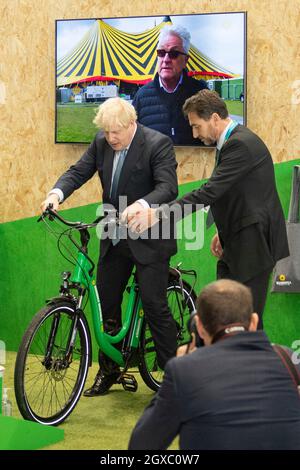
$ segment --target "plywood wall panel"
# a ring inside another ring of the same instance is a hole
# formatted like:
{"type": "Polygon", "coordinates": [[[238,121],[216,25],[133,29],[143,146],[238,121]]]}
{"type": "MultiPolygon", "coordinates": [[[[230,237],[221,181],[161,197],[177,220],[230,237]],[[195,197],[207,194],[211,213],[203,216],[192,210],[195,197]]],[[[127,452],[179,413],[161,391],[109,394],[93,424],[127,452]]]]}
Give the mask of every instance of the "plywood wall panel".
{"type": "MultiPolygon", "coordinates": [[[[0,112],[1,134],[0,144],[1,192],[0,221],[8,221],[38,214],[40,203],[58,176],[80,157],[86,146],[54,144],[54,102],[55,98],[54,67],[55,18],[75,18],[189,13],[235,11],[248,10],[248,125],[266,141],[276,162],[299,158],[299,104],[300,100],[299,19],[299,0],[241,0],[237,1],[219,0],[162,1],[122,0],[117,1],[77,0],[0,0],[1,17],[0,28],[1,49],[0,72],[0,112]]],[[[177,148],[176,153],[179,165],[178,169],[179,181],[183,183],[209,177],[215,162],[212,149],[197,149],[177,148]]],[[[95,177],[65,203],[66,208],[101,201],[101,189],[95,177]]]]}

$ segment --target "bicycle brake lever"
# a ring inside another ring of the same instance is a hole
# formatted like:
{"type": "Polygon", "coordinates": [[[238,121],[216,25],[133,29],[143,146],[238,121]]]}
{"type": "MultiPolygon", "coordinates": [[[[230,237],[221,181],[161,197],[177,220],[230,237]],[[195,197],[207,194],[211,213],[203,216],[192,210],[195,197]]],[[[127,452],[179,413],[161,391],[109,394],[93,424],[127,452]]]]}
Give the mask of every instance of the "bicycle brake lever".
{"type": "Polygon", "coordinates": [[[48,209],[51,209],[49,210],[53,211],[53,203],[49,203],[47,207],[45,212],[46,212],[49,217],[49,220],[52,221],[54,220],[54,216],[50,213],[48,209]]]}
{"type": "Polygon", "coordinates": [[[103,220],[105,216],[100,216],[98,217],[93,221],[91,225],[97,224],[102,220],[103,220]]]}
{"type": "Polygon", "coordinates": [[[48,208],[52,210],[53,210],[53,204],[51,203],[50,202],[46,209],[38,219],[37,222],[39,222],[44,219],[48,214],[49,216],[49,220],[52,221],[54,220],[54,217],[49,213],[48,208]]]}

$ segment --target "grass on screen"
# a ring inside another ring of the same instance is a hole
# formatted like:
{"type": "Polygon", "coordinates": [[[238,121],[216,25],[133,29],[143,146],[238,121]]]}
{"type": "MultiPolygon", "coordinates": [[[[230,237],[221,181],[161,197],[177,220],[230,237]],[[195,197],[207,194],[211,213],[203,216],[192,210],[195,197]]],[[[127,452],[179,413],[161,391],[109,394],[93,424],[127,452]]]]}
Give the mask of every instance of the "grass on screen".
{"type": "MultiPolygon", "coordinates": [[[[63,104],[57,105],[57,129],[56,142],[65,142],[90,143],[94,138],[98,128],[92,123],[99,105],[99,103],[78,104],[72,103],[63,104]]],[[[243,103],[239,101],[225,101],[230,114],[242,116],[243,114],[243,103]]]]}

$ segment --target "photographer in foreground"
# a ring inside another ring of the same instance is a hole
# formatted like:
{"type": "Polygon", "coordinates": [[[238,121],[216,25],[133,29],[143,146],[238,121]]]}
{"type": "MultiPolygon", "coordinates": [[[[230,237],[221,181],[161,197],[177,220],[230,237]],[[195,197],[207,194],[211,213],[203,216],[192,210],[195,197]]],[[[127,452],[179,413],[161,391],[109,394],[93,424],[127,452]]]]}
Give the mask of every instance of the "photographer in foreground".
{"type": "Polygon", "coordinates": [[[300,401],[297,389],[288,370],[270,343],[265,333],[257,330],[258,316],[253,311],[252,295],[249,288],[235,281],[224,279],[210,284],[203,289],[197,301],[197,313],[194,318],[197,331],[204,341],[205,347],[197,348],[186,348],[190,353],[170,360],[167,364],[163,383],[161,388],[138,422],[132,434],[128,449],[166,449],[178,433],[180,437],[180,448],[197,450],[226,449],[252,449],[265,450],[300,449],[300,401]]]}

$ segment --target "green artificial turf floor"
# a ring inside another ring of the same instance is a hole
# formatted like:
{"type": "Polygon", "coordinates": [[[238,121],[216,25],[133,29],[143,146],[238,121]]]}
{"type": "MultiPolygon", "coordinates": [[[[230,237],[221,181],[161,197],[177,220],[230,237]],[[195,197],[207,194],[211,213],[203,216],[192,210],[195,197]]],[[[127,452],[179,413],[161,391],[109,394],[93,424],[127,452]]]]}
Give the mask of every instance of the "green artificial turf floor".
{"type": "MultiPolygon", "coordinates": [[[[121,385],[114,385],[109,393],[103,396],[89,398],[82,396],[74,410],[64,423],[59,426],[64,429],[65,435],[65,439],[44,449],[50,450],[127,450],[130,434],[137,420],[154,395],[154,394],[143,382],[139,374],[136,372],[135,376],[139,384],[138,390],[135,393],[124,391],[121,385]]],[[[3,382],[3,386],[11,388],[9,391],[9,398],[12,402],[12,417],[23,419],[20,414],[18,409],[13,391],[13,384],[14,366],[16,355],[14,352],[7,352],[6,356],[5,373],[3,382]]],[[[94,362],[90,369],[85,387],[86,388],[92,384],[98,367],[94,362]]],[[[175,440],[170,448],[175,449],[179,449],[175,440]]]]}

